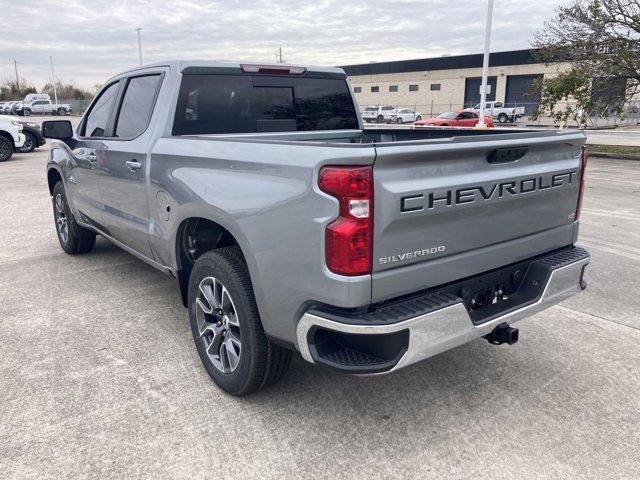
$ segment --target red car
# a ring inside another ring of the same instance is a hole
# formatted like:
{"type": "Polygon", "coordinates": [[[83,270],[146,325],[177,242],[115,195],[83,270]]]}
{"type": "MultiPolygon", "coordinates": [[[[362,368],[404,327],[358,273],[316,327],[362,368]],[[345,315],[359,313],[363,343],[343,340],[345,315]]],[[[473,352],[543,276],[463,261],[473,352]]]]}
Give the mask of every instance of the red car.
{"type": "MultiPolygon", "coordinates": [[[[470,111],[462,110],[464,111],[452,111],[443,113],[434,118],[429,118],[414,122],[414,125],[439,126],[472,127],[476,126],[480,119],[478,114],[470,111]]],[[[485,125],[488,127],[494,127],[493,119],[489,116],[485,116],[485,125]]]]}

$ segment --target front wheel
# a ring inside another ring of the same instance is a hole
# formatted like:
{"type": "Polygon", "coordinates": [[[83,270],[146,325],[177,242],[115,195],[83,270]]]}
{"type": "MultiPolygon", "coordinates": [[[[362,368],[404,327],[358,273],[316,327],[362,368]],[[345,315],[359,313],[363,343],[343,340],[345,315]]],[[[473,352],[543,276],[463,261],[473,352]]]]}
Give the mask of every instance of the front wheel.
{"type": "Polygon", "coordinates": [[[377,118],[377,123],[382,123],[384,122],[384,118],[383,115],[379,115],[377,118]]]}
{"type": "Polygon", "coordinates": [[[23,111],[23,115],[26,116],[30,116],[31,114],[31,110],[27,108],[24,108],[23,111]]]}
{"type": "Polygon", "coordinates": [[[12,142],[7,138],[3,136],[0,136],[0,163],[9,160],[12,156],[14,152],[14,146],[12,142]]]}
{"type": "Polygon", "coordinates": [[[92,250],[95,244],[96,234],[78,225],[74,219],[67,200],[63,184],[60,180],[54,187],[52,199],[53,203],[53,210],[57,236],[62,249],[69,254],[79,254],[86,253],[92,250]]]}
{"type": "Polygon", "coordinates": [[[401,124],[403,123],[403,119],[400,117],[398,117],[396,121],[398,123],[396,124],[401,124]]]}
{"type": "Polygon", "coordinates": [[[205,369],[216,385],[226,392],[238,396],[251,394],[277,381],[284,375],[291,361],[291,352],[269,341],[263,330],[246,264],[238,247],[224,247],[204,254],[196,260],[189,279],[188,298],[190,324],[197,351],[205,369]]]}
{"type": "Polygon", "coordinates": [[[66,115],[66,110],[63,108],[59,108],[57,111],[58,115],[62,116],[66,115]]]}
{"type": "Polygon", "coordinates": [[[26,132],[25,133],[25,141],[22,147],[18,148],[18,152],[21,153],[29,153],[33,151],[36,147],[36,140],[32,133],[26,132]]]}
{"type": "Polygon", "coordinates": [[[419,115],[417,117],[416,115],[415,121],[419,121],[423,118],[419,115]]]}

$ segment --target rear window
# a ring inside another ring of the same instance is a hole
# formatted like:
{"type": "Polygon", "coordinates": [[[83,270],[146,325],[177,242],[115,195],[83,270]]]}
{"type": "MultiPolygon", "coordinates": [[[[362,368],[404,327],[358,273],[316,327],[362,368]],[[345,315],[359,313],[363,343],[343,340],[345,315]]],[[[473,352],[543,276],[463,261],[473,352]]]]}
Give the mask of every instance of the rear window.
{"type": "Polygon", "coordinates": [[[346,81],[342,79],[326,79],[233,75],[183,75],[173,126],[173,135],[205,134],[256,133],[260,132],[358,129],[358,123],[352,99],[346,81]]]}

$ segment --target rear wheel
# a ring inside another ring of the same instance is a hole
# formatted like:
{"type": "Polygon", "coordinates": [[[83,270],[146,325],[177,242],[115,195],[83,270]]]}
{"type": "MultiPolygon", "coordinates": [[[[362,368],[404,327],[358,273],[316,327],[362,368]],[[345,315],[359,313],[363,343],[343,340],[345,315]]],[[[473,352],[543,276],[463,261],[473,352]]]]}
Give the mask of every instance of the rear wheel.
{"type": "Polygon", "coordinates": [[[504,113],[501,113],[498,117],[498,121],[501,123],[507,123],[508,119],[509,120],[508,116],[504,113]]]}
{"type": "Polygon", "coordinates": [[[79,226],[74,219],[67,201],[63,183],[60,181],[54,186],[52,199],[53,203],[53,210],[57,236],[62,249],[69,254],[79,254],[86,253],[92,250],[95,244],[96,237],[95,233],[79,226]]]}
{"type": "Polygon", "coordinates": [[[26,116],[30,116],[31,114],[31,110],[28,108],[24,108],[23,111],[23,115],[26,116]]]}
{"type": "Polygon", "coordinates": [[[57,111],[58,115],[62,116],[66,115],[66,110],[63,108],[59,108],[57,111]]]}
{"type": "Polygon", "coordinates": [[[420,115],[417,115],[415,119],[415,121],[420,121],[422,119],[420,115]]]}
{"type": "Polygon", "coordinates": [[[9,160],[12,156],[14,152],[14,146],[12,142],[7,138],[3,136],[0,136],[0,163],[9,160]]]}
{"type": "Polygon", "coordinates": [[[189,279],[188,298],[190,324],[196,348],[205,369],[219,388],[233,395],[248,395],[279,380],[285,373],[291,361],[291,352],[273,343],[267,339],[263,330],[245,261],[238,247],[225,247],[203,254],[196,260],[189,279]]]}
{"type": "Polygon", "coordinates": [[[25,141],[22,147],[18,148],[18,152],[23,153],[29,153],[33,151],[36,147],[36,140],[33,134],[32,134],[28,132],[24,132],[25,136],[25,141]]]}

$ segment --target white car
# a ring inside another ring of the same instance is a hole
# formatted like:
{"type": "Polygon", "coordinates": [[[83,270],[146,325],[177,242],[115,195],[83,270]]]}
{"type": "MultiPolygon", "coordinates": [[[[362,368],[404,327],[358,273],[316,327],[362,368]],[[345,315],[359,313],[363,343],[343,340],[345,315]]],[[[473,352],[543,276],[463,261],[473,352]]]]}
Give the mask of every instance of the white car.
{"type": "Polygon", "coordinates": [[[362,116],[364,121],[368,123],[386,123],[391,122],[394,114],[395,114],[396,108],[392,106],[386,105],[383,106],[379,105],[373,106],[367,106],[364,108],[362,116]]]}
{"type": "Polygon", "coordinates": [[[421,113],[415,111],[411,109],[405,108],[399,108],[392,116],[391,121],[394,121],[399,124],[406,123],[412,123],[418,121],[422,119],[421,113]]]}
{"type": "MultiPolygon", "coordinates": [[[[484,112],[485,116],[490,116],[494,119],[498,119],[499,123],[515,122],[517,118],[524,116],[525,112],[525,107],[503,107],[502,102],[490,101],[485,103],[485,107],[484,112]]],[[[480,104],[478,104],[469,110],[479,115],[480,113],[480,104]]]]}
{"type": "Polygon", "coordinates": [[[20,121],[17,117],[4,115],[0,115],[0,162],[2,162],[10,159],[16,149],[22,147],[25,141],[25,135],[22,133],[23,127],[20,121]]]}
{"type": "Polygon", "coordinates": [[[35,100],[31,102],[27,102],[23,103],[23,115],[28,116],[32,114],[42,114],[63,115],[71,114],[71,106],[68,104],[57,104],[53,103],[49,100],[35,100]]]}

